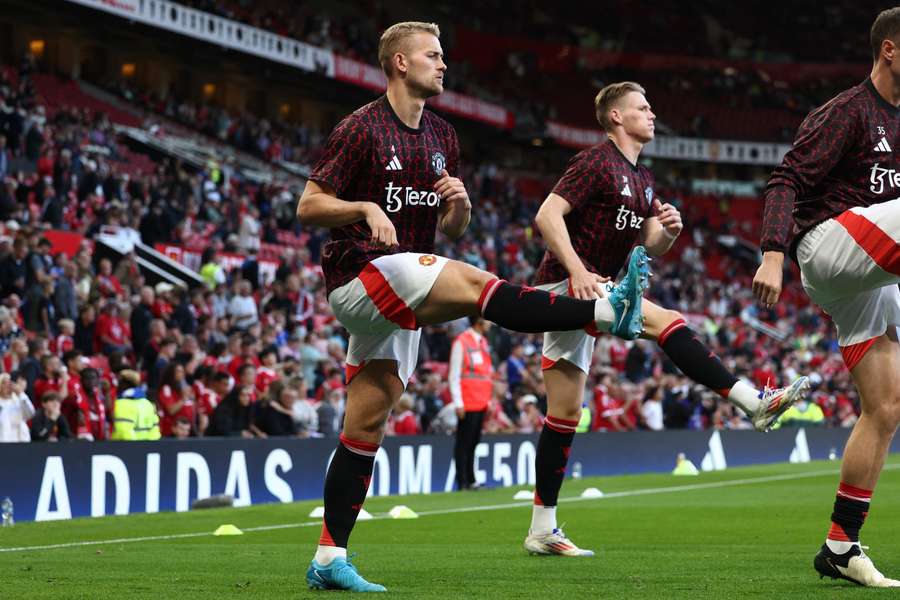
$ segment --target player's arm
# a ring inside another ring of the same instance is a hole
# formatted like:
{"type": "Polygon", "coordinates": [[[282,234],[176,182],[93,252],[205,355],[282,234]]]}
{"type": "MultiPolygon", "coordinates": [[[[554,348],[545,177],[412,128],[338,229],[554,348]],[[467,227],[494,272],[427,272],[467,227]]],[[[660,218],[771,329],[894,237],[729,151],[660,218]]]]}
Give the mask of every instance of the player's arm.
{"type": "Polygon", "coordinates": [[[550,250],[568,272],[572,296],[579,299],[593,299],[601,297],[602,285],[608,278],[591,273],[585,266],[573,247],[564,217],[571,212],[573,207],[566,199],[555,193],[550,193],[541,206],[535,218],[535,222],[550,250]]]}
{"type": "Polygon", "coordinates": [[[642,227],[641,236],[643,244],[651,256],[660,256],[668,252],[683,229],[683,225],[680,213],[674,206],[668,203],[663,203],[655,197],[653,203],[656,214],[646,219],[642,227]]]}
{"type": "Polygon", "coordinates": [[[298,220],[303,224],[331,228],[339,227],[364,220],[372,232],[372,240],[386,247],[397,245],[397,238],[394,226],[382,209],[376,203],[368,202],[345,201],[338,198],[334,190],[326,183],[309,180],[298,203],[297,214],[298,220]]]}
{"type": "Polygon", "coordinates": [[[775,169],[766,189],[764,215],[760,246],[763,253],[762,262],[753,280],[753,292],[760,301],[770,307],[776,303],[780,295],[782,287],[784,255],[788,249],[793,227],[793,209],[796,199],[812,190],[834,167],[843,157],[854,137],[856,116],[847,113],[845,106],[829,103],[809,115],[800,126],[794,144],[785,156],[780,166],[775,169]]]}
{"type": "Polygon", "coordinates": [[[439,216],[439,227],[442,232],[453,240],[460,238],[466,230],[471,218],[471,203],[464,185],[460,179],[450,176],[446,169],[441,172],[441,178],[434,184],[434,188],[441,198],[441,206],[439,216]]]}

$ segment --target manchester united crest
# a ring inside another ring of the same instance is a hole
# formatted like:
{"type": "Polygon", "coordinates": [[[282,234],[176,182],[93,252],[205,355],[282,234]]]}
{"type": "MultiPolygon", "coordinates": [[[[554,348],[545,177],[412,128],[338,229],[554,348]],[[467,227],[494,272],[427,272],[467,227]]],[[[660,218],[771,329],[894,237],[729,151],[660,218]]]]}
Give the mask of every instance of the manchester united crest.
{"type": "Polygon", "coordinates": [[[431,158],[431,165],[436,175],[440,175],[446,166],[446,159],[444,155],[440,152],[435,152],[431,158]]]}
{"type": "Polygon", "coordinates": [[[422,266],[429,266],[433,265],[436,261],[436,257],[433,255],[423,255],[419,257],[419,261],[422,266]]]}

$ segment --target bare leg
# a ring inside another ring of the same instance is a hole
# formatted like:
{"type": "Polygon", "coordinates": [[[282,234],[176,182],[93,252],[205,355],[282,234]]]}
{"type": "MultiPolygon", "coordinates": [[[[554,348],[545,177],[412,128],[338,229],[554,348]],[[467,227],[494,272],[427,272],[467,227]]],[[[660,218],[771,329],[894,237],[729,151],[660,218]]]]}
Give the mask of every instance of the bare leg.
{"type": "Polygon", "coordinates": [[[547,393],[548,409],[548,416],[570,421],[578,421],[581,417],[583,397],[587,376],[583,371],[565,359],[558,361],[554,366],[543,371],[544,381],[547,393]]]}
{"type": "Polygon", "coordinates": [[[397,363],[393,360],[373,360],[366,363],[362,370],[355,375],[348,386],[346,407],[344,419],[343,434],[348,438],[371,444],[380,445],[383,439],[387,419],[394,404],[403,392],[404,386],[397,374],[397,363]]]}
{"type": "Polygon", "coordinates": [[[851,373],[861,397],[862,411],[846,445],[842,463],[841,477],[844,483],[867,490],[873,490],[877,482],[893,437],[900,421],[900,346],[896,340],[884,335],[878,339],[851,373]]]}
{"type": "Polygon", "coordinates": [[[644,318],[644,333],[641,337],[656,341],[664,330],[677,321],[684,318],[679,312],[663,308],[655,304],[651,300],[644,299],[642,306],[642,314],[644,318]]]}
{"type": "Polygon", "coordinates": [[[414,311],[419,325],[439,324],[468,316],[475,316],[479,315],[478,302],[482,292],[488,283],[497,279],[494,275],[462,262],[450,260],[445,265],[427,297],[414,311]]]}

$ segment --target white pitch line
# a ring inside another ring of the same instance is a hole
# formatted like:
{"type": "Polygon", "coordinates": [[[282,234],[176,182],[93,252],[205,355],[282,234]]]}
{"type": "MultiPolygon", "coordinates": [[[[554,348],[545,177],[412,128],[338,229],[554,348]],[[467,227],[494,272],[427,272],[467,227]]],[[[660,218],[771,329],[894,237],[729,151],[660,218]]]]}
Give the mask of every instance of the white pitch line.
{"type": "MultiPolygon", "coordinates": [[[[577,502],[583,501],[691,491],[789,480],[839,474],[840,469],[830,469],[791,474],[787,474],[665,487],[647,488],[609,493],[600,498],[567,497],[558,499],[560,503],[577,502]]],[[[201,532],[89,541],[74,542],[35,546],[0,548],[0,553],[18,552],[128,543],[169,540],[213,536],[212,532],[201,532]]],[[[511,503],[443,509],[419,512],[419,516],[433,516],[524,507],[531,506],[532,500],[511,503]]],[[[253,532],[308,527],[321,525],[321,520],[316,521],[271,525],[243,528],[244,532],[253,532]]],[[[884,470],[900,469],[900,464],[884,465],[884,470]]],[[[373,520],[381,520],[391,518],[387,515],[373,516],[373,520]]]]}

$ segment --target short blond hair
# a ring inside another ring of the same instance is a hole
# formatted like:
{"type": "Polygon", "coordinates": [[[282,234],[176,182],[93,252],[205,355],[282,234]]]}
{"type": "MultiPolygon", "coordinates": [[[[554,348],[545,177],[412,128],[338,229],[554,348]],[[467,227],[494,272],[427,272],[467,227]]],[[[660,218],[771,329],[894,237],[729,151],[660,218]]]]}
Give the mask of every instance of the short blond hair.
{"type": "Polygon", "coordinates": [[[595,99],[595,103],[596,117],[601,127],[608,132],[612,130],[613,124],[609,118],[609,112],[620,99],[631,92],[646,93],[645,89],[637,83],[628,81],[609,84],[600,90],[595,99]]]}
{"type": "Polygon", "coordinates": [[[390,77],[392,73],[392,58],[396,53],[405,51],[405,41],[411,36],[417,33],[428,33],[440,38],[440,30],[437,24],[431,23],[410,21],[397,23],[386,29],[380,38],[378,50],[378,60],[385,74],[390,77]]]}

